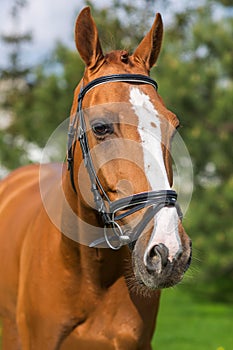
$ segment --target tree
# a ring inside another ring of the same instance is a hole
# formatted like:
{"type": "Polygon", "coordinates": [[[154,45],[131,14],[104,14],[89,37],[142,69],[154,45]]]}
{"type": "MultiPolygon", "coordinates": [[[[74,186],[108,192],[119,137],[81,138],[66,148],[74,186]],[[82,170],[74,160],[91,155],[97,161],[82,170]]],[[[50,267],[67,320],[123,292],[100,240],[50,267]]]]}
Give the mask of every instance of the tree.
{"type": "Polygon", "coordinates": [[[20,56],[22,45],[31,41],[32,39],[32,35],[30,31],[22,33],[18,32],[18,26],[20,19],[20,12],[27,4],[27,0],[18,0],[13,3],[10,14],[13,24],[14,22],[15,29],[10,33],[6,33],[1,35],[1,39],[5,45],[7,45],[10,49],[8,64],[8,67],[2,68],[0,74],[1,78],[10,79],[15,79],[24,78],[26,74],[30,71],[30,67],[23,67],[21,63],[21,58],[20,56]]]}
{"type": "Polygon", "coordinates": [[[73,52],[66,48],[62,44],[58,44],[53,53],[51,61],[38,67],[35,73],[35,83],[27,97],[27,99],[19,99],[15,105],[15,110],[17,115],[21,116],[14,124],[14,131],[18,131],[30,142],[34,142],[40,147],[44,146],[50,135],[61,122],[69,116],[69,112],[73,97],[72,92],[80,79],[83,71],[83,65],[76,52],[73,52]],[[55,64],[60,73],[56,73],[53,68],[55,64]],[[51,72],[48,74],[48,69],[51,72]]]}
{"type": "Polygon", "coordinates": [[[206,2],[205,5],[176,15],[173,24],[166,32],[166,41],[160,61],[159,69],[156,74],[161,86],[161,93],[167,103],[180,116],[182,127],[181,132],[192,157],[195,175],[195,189],[185,226],[193,239],[194,249],[200,262],[194,277],[198,282],[193,285],[191,289],[196,296],[207,296],[217,300],[232,301],[233,281],[233,265],[232,261],[233,239],[233,233],[231,211],[233,205],[232,148],[232,138],[233,124],[232,120],[233,100],[232,40],[233,30],[233,19],[225,8],[220,8],[225,16],[220,19],[215,19],[214,12],[217,6],[221,6],[216,2],[206,2]]]}
{"type": "Polygon", "coordinates": [[[4,172],[4,168],[11,168],[20,165],[26,161],[25,156],[24,140],[18,132],[18,131],[13,135],[10,130],[16,119],[16,116],[14,112],[14,106],[19,98],[26,93],[29,87],[26,81],[26,76],[30,71],[30,67],[26,67],[21,60],[21,50],[24,44],[32,40],[32,34],[29,32],[20,33],[18,30],[18,26],[20,19],[20,12],[28,3],[24,0],[18,0],[13,3],[10,15],[15,28],[12,32],[1,35],[1,39],[5,45],[9,47],[8,66],[0,68],[0,73],[1,83],[0,87],[1,91],[1,102],[0,100],[1,117],[3,121],[3,126],[0,130],[0,145],[1,155],[0,159],[2,164],[0,170],[4,172]]]}

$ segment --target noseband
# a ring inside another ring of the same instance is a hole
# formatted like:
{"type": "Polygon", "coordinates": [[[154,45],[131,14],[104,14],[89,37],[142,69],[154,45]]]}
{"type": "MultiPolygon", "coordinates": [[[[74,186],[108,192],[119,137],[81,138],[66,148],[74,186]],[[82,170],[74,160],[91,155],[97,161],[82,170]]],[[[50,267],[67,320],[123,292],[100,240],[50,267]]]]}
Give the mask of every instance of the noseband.
{"type": "Polygon", "coordinates": [[[115,75],[103,76],[92,81],[82,88],[78,96],[78,106],[77,111],[69,127],[68,136],[68,147],[67,155],[68,169],[70,173],[71,184],[75,193],[77,192],[74,180],[74,166],[73,143],[75,144],[76,136],[79,141],[85,166],[89,175],[91,183],[91,190],[93,195],[96,208],[102,220],[104,228],[104,237],[96,240],[90,244],[90,247],[94,247],[104,242],[111,248],[115,250],[119,249],[122,245],[127,244],[132,247],[139,236],[148,223],[159,210],[167,206],[175,206],[177,210],[179,217],[182,218],[182,214],[179,206],[177,202],[177,193],[172,190],[151,191],[135,194],[112,202],[103,188],[95,170],[91,156],[86,131],[86,125],[82,108],[82,101],[87,92],[99,85],[105,84],[109,82],[124,82],[134,84],[147,84],[152,85],[157,91],[158,85],[154,80],[147,76],[135,74],[119,74],[115,75]],[[144,216],[142,221],[136,226],[133,233],[124,229],[118,222],[124,218],[146,207],[149,207],[144,216]],[[109,237],[109,229],[111,229],[112,235],[109,237]],[[116,242],[113,245],[112,241],[116,242]]]}

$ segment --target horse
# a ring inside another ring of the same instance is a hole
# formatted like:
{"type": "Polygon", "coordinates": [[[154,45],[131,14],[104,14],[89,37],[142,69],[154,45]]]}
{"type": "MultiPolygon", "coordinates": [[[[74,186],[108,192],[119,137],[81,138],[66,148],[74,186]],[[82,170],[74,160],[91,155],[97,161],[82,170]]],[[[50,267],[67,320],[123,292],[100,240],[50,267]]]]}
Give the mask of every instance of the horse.
{"type": "Polygon", "coordinates": [[[1,253],[0,276],[0,310],[3,328],[3,350],[15,350],[102,349],[149,350],[156,323],[161,290],[180,282],[191,261],[191,242],[182,225],[182,214],[177,201],[177,193],[171,189],[173,180],[170,150],[172,137],[179,124],[177,116],[167,109],[157,91],[157,84],[149,75],[150,70],[156,63],[162,43],[163,25],[160,13],[156,15],[152,27],[131,55],[125,50],[118,50],[103,54],[96,25],[87,6],[80,13],[76,21],[75,32],[76,47],[86,66],[82,79],[75,89],[68,134],[67,164],[34,164],[17,169],[1,181],[0,226],[0,249],[1,253]]]}

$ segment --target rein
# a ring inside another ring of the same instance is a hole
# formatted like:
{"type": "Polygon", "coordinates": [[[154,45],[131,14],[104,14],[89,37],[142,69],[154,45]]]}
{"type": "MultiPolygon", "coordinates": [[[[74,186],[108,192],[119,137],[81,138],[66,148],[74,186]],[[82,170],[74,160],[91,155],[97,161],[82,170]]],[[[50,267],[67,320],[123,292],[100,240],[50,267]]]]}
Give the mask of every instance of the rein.
{"type": "Polygon", "coordinates": [[[77,136],[81,148],[84,164],[87,170],[91,183],[91,190],[93,194],[95,205],[104,225],[104,237],[96,240],[90,244],[90,247],[94,247],[104,242],[112,249],[116,250],[126,243],[132,248],[142,231],[157,212],[164,207],[169,206],[175,206],[177,210],[179,217],[182,218],[182,214],[179,206],[177,202],[177,193],[172,190],[167,190],[143,192],[126,197],[120,199],[112,202],[103,188],[94,168],[86,133],[86,126],[82,106],[82,102],[85,95],[92,89],[97,86],[111,82],[124,82],[134,84],[136,83],[152,85],[157,91],[158,85],[154,80],[147,76],[136,74],[116,74],[98,78],[90,82],[82,88],[78,96],[78,106],[77,111],[69,127],[68,135],[67,154],[68,169],[70,173],[71,186],[76,194],[77,192],[74,180],[74,165],[73,144],[77,136]],[[146,207],[150,207],[146,212],[142,221],[136,227],[133,233],[123,229],[121,225],[116,222],[146,207]],[[108,236],[110,228],[112,235],[108,236]],[[107,209],[105,201],[109,204],[107,209]],[[119,210],[122,213],[118,214],[119,210]]]}

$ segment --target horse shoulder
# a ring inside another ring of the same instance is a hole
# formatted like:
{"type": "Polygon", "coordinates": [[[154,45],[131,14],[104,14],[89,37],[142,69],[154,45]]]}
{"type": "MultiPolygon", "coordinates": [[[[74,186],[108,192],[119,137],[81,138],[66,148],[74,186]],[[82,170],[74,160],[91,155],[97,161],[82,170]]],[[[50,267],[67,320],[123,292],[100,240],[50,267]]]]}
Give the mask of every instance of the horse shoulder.
{"type": "MultiPolygon", "coordinates": [[[[3,314],[9,311],[12,313],[15,308],[17,296],[20,270],[20,264],[22,253],[22,249],[26,236],[32,233],[32,226],[30,225],[37,216],[42,207],[39,182],[39,177],[40,165],[30,165],[18,169],[14,171],[8,176],[0,182],[0,195],[1,199],[0,206],[0,219],[1,223],[0,230],[0,253],[1,257],[0,272],[1,277],[0,288],[0,312],[3,314]]],[[[46,179],[52,176],[52,171],[48,169],[46,179]]]]}

